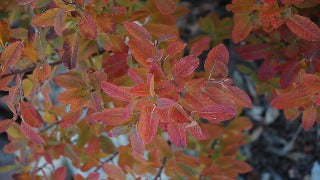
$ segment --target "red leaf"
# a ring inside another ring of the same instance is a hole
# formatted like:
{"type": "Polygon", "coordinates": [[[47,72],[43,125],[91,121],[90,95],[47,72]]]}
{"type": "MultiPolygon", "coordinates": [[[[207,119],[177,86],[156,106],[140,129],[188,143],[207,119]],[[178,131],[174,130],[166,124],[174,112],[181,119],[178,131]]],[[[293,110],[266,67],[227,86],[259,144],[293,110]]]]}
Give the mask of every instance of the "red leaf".
{"type": "Polygon", "coordinates": [[[43,27],[47,27],[52,26],[54,25],[54,21],[55,17],[60,9],[58,8],[52,8],[54,9],[50,9],[42,13],[37,15],[32,19],[31,24],[35,26],[43,27]]]}
{"type": "Polygon", "coordinates": [[[188,114],[186,112],[180,104],[177,104],[171,108],[170,111],[170,118],[174,121],[180,123],[185,123],[190,121],[188,114]]]}
{"type": "Polygon", "coordinates": [[[150,33],[143,27],[138,25],[138,24],[130,22],[124,22],[123,24],[125,28],[131,36],[133,36],[135,39],[140,40],[145,40],[152,41],[152,37],[150,33]]]}
{"type": "Polygon", "coordinates": [[[205,140],[210,138],[209,133],[202,129],[201,128],[198,124],[194,124],[196,125],[192,125],[192,126],[187,128],[187,129],[192,136],[199,140],[205,140]]]}
{"type": "Polygon", "coordinates": [[[184,57],[178,60],[176,64],[173,66],[172,71],[172,72],[174,79],[179,79],[184,78],[192,74],[194,70],[198,67],[199,63],[199,59],[194,57],[195,56],[190,55],[185,57],[184,57]]]}
{"type": "Polygon", "coordinates": [[[280,81],[280,88],[286,88],[290,87],[290,86],[296,79],[301,68],[301,66],[299,62],[298,61],[294,61],[292,62],[288,62],[285,66],[280,69],[282,69],[280,81]]]}
{"type": "Polygon", "coordinates": [[[228,120],[234,118],[237,114],[237,109],[232,106],[228,105],[218,104],[214,104],[212,105],[208,105],[200,109],[199,112],[201,117],[206,119],[214,123],[218,121],[228,120]]]}
{"type": "Polygon", "coordinates": [[[38,133],[34,131],[31,126],[30,126],[23,121],[21,124],[21,129],[23,133],[26,137],[28,139],[34,143],[39,144],[44,144],[45,142],[42,138],[42,137],[37,134],[38,133]]]}
{"type": "Polygon", "coordinates": [[[209,45],[211,40],[210,37],[204,37],[193,44],[190,50],[190,54],[195,56],[196,57],[200,55],[203,51],[207,49],[209,45]]]}
{"type": "Polygon", "coordinates": [[[229,58],[229,53],[227,48],[223,44],[219,44],[210,50],[205,61],[204,67],[205,71],[209,73],[208,78],[209,79],[211,79],[211,77],[215,70],[218,69],[219,66],[216,66],[220,63],[218,62],[225,64],[225,66],[228,62],[229,58]]]}
{"type": "Polygon", "coordinates": [[[89,13],[85,12],[83,17],[81,19],[79,23],[79,29],[82,34],[87,38],[91,40],[93,40],[97,38],[97,27],[93,19],[89,13]]]}
{"type": "Polygon", "coordinates": [[[305,130],[309,130],[314,124],[316,120],[317,116],[317,108],[315,106],[311,106],[309,107],[303,112],[302,119],[302,125],[305,130]]]}
{"type": "Polygon", "coordinates": [[[63,48],[62,63],[69,69],[73,69],[75,68],[77,64],[78,52],[78,42],[77,38],[69,38],[71,39],[66,39],[63,44],[63,48]]]}
{"type": "Polygon", "coordinates": [[[132,95],[137,96],[146,97],[150,96],[150,93],[149,88],[150,88],[148,84],[140,84],[142,85],[138,85],[131,87],[130,92],[132,95]]]}
{"type": "Polygon", "coordinates": [[[161,14],[166,15],[168,15],[174,13],[176,8],[175,4],[173,0],[154,0],[154,2],[156,6],[159,10],[161,14]]]}
{"type": "Polygon", "coordinates": [[[102,169],[103,167],[103,171],[107,174],[109,178],[116,179],[126,179],[126,176],[124,172],[117,166],[110,164],[104,163],[102,169]]]}
{"type": "Polygon", "coordinates": [[[235,48],[236,50],[239,54],[242,59],[247,60],[252,60],[265,59],[272,53],[274,48],[268,44],[252,44],[254,45],[250,45],[238,46],[235,48]]]}
{"type": "Polygon", "coordinates": [[[234,86],[228,86],[228,88],[230,91],[228,93],[229,97],[233,100],[238,104],[241,106],[248,108],[251,108],[252,106],[252,102],[250,98],[245,92],[238,88],[234,86]]]}
{"type": "Polygon", "coordinates": [[[101,87],[104,92],[111,97],[124,101],[130,101],[132,95],[131,94],[128,90],[122,87],[114,85],[114,84],[109,83],[105,81],[102,81],[101,83],[101,87]]]}
{"type": "Polygon", "coordinates": [[[286,22],[287,27],[295,34],[301,38],[306,40],[313,41],[320,41],[320,28],[313,22],[307,17],[302,16],[298,15],[292,15],[292,17],[288,18],[286,22]]]}
{"type": "Polygon", "coordinates": [[[181,52],[185,48],[187,44],[180,41],[173,41],[175,42],[171,42],[166,49],[166,51],[169,56],[173,56],[181,52]]]}
{"type": "Polygon", "coordinates": [[[54,19],[54,29],[56,33],[58,36],[62,36],[62,34],[64,23],[65,13],[63,9],[60,9],[56,15],[54,19]]]}
{"type": "Polygon", "coordinates": [[[286,93],[278,96],[274,99],[271,102],[271,106],[278,109],[287,109],[297,107],[302,107],[311,103],[311,97],[304,92],[298,91],[293,91],[286,93]]]}
{"type": "Polygon", "coordinates": [[[124,108],[112,108],[110,109],[106,109],[101,112],[97,112],[90,115],[90,117],[93,121],[101,123],[105,125],[119,125],[124,123],[130,120],[131,119],[123,119],[124,108]]]}
{"type": "Polygon", "coordinates": [[[159,122],[159,118],[155,111],[156,106],[155,105],[151,106],[148,106],[140,111],[140,118],[138,124],[138,131],[141,138],[145,145],[151,143],[157,133],[159,122]]]}
{"type": "Polygon", "coordinates": [[[136,153],[141,155],[142,156],[144,155],[145,147],[145,146],[142,140],[138,134],[138,133],[135,128],[131,133],[130,136],[130,141],[132,148],[133,152],[137,152],[136,153]]]}
{"type": "Polygon", "coordinates": [[[169,121],[168,126],[167,125],[169,139],[175,146],[185,148],[187,144],[186,143],[186,131],[183,124],[175,122],[176,121],[169,121]]]}
{"type": "Polygon", "coordinates": [[[54,174],[54,180],[65,180],[66,176],[66,167],[61,167],[57,169],[54,174]]]}
{"type": "Polygon", "coordinates": [[[162,109],[167,109],[171,107],[177,103],[176,101],[166,98],[158,98],[157,101],[157,108],[162,109]]]}
{"type": "Polygon", "coordinates": [[[33,127],[38,128],[42,127],[43,123],[43,120],[41,116],[37,110],[34,107],[31,103],[22,101],[21,104],[21,108],[20,106],[21,111],[21,115],[23,120],[28,124],[33,127]]]}
{"type": "Polygon", "coordinates": [[[81,117],[81,113],[83,112],[80,111],[76,111],[78,112],[70,112],[64,116],[63,117],[60,123],[60,127],[63,128],[67,128],[75,124],[76,121],[81,117]]]}
{"type": "Polygon", "coordinates": [[[125,74],[126,73],[128,68],[127,64],[127,60],[128,54],[126,53],[116,53],[106,58],[102,65],[102,68],[103,66],[105,72],[109,75],[113,77],[113,76],[118,77],[125,74]]]}
{"type": "Polygon", "coordinates": [[[235,14],[233,18],[235,23],[235,25],[232,32],[232,37],[234,42],[237,43],[243,40],[248,36],[251,31],[253,27],[252,19],[250,15],[246,14],[235,14]]]}

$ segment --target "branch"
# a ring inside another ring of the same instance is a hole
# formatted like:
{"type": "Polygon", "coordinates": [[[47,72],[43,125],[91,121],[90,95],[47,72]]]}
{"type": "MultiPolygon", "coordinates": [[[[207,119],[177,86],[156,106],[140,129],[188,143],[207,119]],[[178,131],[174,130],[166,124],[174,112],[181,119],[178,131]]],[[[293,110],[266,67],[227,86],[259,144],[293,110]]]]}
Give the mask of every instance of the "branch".
{"type": "MultiPolygon", "coordinates": [[[[13,75],[17,75],[19,74],[33,72],[34,70],[37,66],[33,66],[25,69],[16,70],[12,70],[11,72],[3,74],[4,75],[0,76],[0,79],[8,77],[13,75]]],[[[61,59],[60,61],[56,61],[51,63],[49,63],[49,65],[54,66],[62,63],[61,59]]]]}
{"type": "Polygon", "coordinates": [[[102,168],[103,164],[113,160],[119,153],[117,152],[115,153],[111,156],[111,157],[106,160],[102,162],[101,163],[94,171],[95,172],[96,172],[100,169],[102,168]]]}
{"type": "Polygon", "coordinates": [[[157,174],[154,179],[155,180],[157,180],[159,177],[161,180],[161,175],[163,170],[165,166],[166,161],[166,157],[165,156],[162,160],[162,165],[159,170],[157,174]]]}

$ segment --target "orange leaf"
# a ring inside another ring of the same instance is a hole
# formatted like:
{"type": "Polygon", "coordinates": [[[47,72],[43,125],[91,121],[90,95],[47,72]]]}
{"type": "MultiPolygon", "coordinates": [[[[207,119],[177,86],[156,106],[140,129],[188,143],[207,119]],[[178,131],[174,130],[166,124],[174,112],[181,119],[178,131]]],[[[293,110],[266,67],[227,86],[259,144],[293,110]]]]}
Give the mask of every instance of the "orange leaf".
{"type": "Polygon", "coordinates": [[[107,174],[109,178],[120,180],[122,179],[126,179],[126,176],[124,172],[117,166],[110,164],[104,163],[102,169],[103,167],[103,171],[107,174]]]}
{"type": "Polygon", "coordinates": [[[2,150],[3,150],[3,152],[10,154],[11,154],[15,152],[20,150],[22,145],[21,142],[19,142],[13,141],[9,143],[4,146],[2,150]]]}
{"type": "Polygon", "coordinates": [[[81,116],[81,111],[76,111],[78,112],[70,112],[64,116],[63,117],[60,123],[60,127],[63,128],[67,128],[73,125],[74,125],[74,124],[81,116]]]}
{"type": "Polygon", "coordinates": [[[114,19],[107,15],[100,15],[96,17],[97,26],[99,27],[100,31],[107,33],[107,34],[114,33],[116,30],[117,25],[114,19]]]}
{"type": "Polygon", "coordinates": [[[169,121],[168,126],[167,125],[169,139],[175,146],[185,148],[187,144],[186,143],[186,131],[183,124],[175,122],[176,121],[169,121]]]}
{"type": "Polygon", "coordinates": [[[304,107],[302,106],[307,105],[311,104],[311,97],[307,94],[304,92],[296,91],[292,91],[278,96],[274,99],[271,102],[271,106],[278,109],[287,109],[297,107],[304,107]]]}
{"type": "Polygon", "coordinates": [[[69,71],[67,72],[59,75],[54,78],[54,82],[58,85],[64,88],[69,89],[83,87],[83,88],[86,87],[86,84],[82,78],[82,76],[80,72],[76,71],[69,71]]]}
{"type": "Polygon", "coordinates": [[[210,50],[205,61],[205,63],[204,67],[205,71],[209,73],[208,78],[209,80],[215,71],[219,68],[218,63],[219,65],[219,62],[226,65],[228,63],[229,57],[229,53],[227,48],[223,44],[219,44],[210,50]]]}
{"type": "Polygon", "coordinates": [[[23,120],[28,124],[33,127],[38,128],[42,127],[43,123],[43,120],[41,116],[37,110],[34,107],[31,103],[22,101],[21,104],[21,108],[20,106],[21,111],[21,115],[23,120]]]}
{"type": "Polygon", "coordinates": [[[128,89],[126,89],[123,87],[117,86],[113,84],[109,83],[105,81],[102,81],[101,83],[101,87],[104,92],[111,97],[124,101],[130,101],[132,95],[131,94],[128,89]]]}
{"type": "Polygon", "coordinates": [[[99,122],[105,125],[119,125],[124,123],[130,120],[131,119],[123,119],[124,108],[112,108],[110,109],[106,109],[101,112],[97,112],[90,115],[90,118],[94,120],[95,122],[99,122]]]}
{"type": "Polygon", "coordinates": [[[33,130],[31,126],[30,126],[24,122],[22,122],[21,125],[21,129],[23,133],[26,137],[28,139],[34,143],[39,144],[44,144],[45,142],[42,138],[42,137],[38,135],[38,133],[33,130]]]}
{"type": "Polygon", "coordinates": [[[78,42],[77,38],[73,37],[75,38],[70,38],[65,40],[63,44],[63,52],[62,59],[61,59],[64,65],[69,69],[73,69],[75,68],[77,64],[78,52],[78,42]]]}
{"type": "Polygon", "coordinates": [[[97,27],[93,19],[89,13],[85,12],[83,17],[81,19],[79,23],[79,29],[82,34],[87,38],[91,40],[95,40],[97,37],[97,27]]]}
{"type": "Polygon", "coordinates": [[[173,66],[172,70],[173,78],[176,79],[186,78],[187,76],[191,75],[198,66],[199,64],[199,59],[194,57],[195,56],[190,55],[185,57],[184,57],[178,60],[176,64],[173,66]]]}
{"type": "Polygon", "coordinates": [[[148,106],[141,110],[140,114],[140,118],[138,124],[138,131],[141,138],[145,145],[151,143],[157,133],[159,122],[159,118],[155,112],[155,105],[151,106],[148,106]]]}
{"type": "Polygon", "coordinates": [[[139,40],[143,40],[152,41],[152,37],[150,33],[143,27],[138,25],[138,24],[130,22],[124,22],[123,24],[125,28],[131,36],[132,36],[136,39],[139,40]]]}
{"type": "Polygon", "coordinates": [[[0,23],[0,42],[3,47],[7,41],[8,42],[11,36],[11,32],[10,27],[8,21],[9,20],[4,19],[6,20],[1,20],[0,23]]]}
{"type": "Polygon", "coordinates": [[[46,27],[53,26],[54,24],[54,20],[57,14],[60,10],[59,8],[52,8],[54,9],[50,9],[38,15],[37,15],[32,19],[31,24],[35,26],[46,27]]]}
{"type": "Polygon", "coordinates": [[[145,41],[138,41],[137,39],[131,38],[129,42],[128,43],[129,48],[132,53],[133,56],[142,67],[147,67],[148,62],[147,64],[148,59],[154,57],[155,55],[155,47],[150,43],[144,40],[145,41]]]}
{"type": "Polygon", "coordinates": [[[22,47],[23,47],[21,42],[19,41],[15,41],[17,42],[11,43],[5,48],[5,49],[1,55],[1,57],[0,61],[1,65],[3,64],[7,64],[9,66],[17,65],[15,64],[19,61],[22,54],[22,47]]]}
{"type": "Polygon", "coordinates": [[[210,138],[209,133],[201,128],[198,124],[194,124],[196,125],[192,125],[192,126],[187,128],[187,129],[192,136],[199,140],[205,140],[210,138]]]}
{"type": "Polygon", "coordinates": [[[135,129],[131,132],[130,137],[130,141],[132,148],[133,152],[137,152],[136,153],[141,155],[142,156],[144,155],[145,147],[145,146],[136,129],[135,129]]]}
{"type": "Polygon", "coordinates": [[[56,33],[58,36],[62,36],[63,27],[64,25],[65,13],[63,9],[60,9],[56,15],[54,19],[54,29],[56,33]]]}
{"type": "Polygon", "coordinates": [[[173,0],[154,0],[154,2],[156,6],[159,10],[161,14],[166,15],[167,15],[171,14],[175,12],[176,8],[175,4],[173,0]]]}
{"type": "Polygon", "coordinates": [[[302,125],[305,130],[309,130],[314,124],[316,120],[317,113],[317,109],[316,107],[312,105],[313,106],[309,106],[304,112],[303,110],[302,121],[302,125]]]}
{"type": "Polygon", "coordinates": [[[313,41],[320,41],[320,28],[313,22],[307,17],[302,16],[298,15],[292,15],[292,17],[288,18],[286,22],[287,27],[295,34],[301,38],[306,40],[313,41]]]}
{"type": "Polygon", "coordinates": [[[228,89],[231,91],[228,91],[228,96],[238,104],[241,106],[248,108],[251,108],[252,106],[252,102],[250,98],[245,92],[238,88],[234,86],[228,86],[228,89]]]}
{"type": "Polygon", "coordinates": [[[253,27],[252,17],[250,15],[246,14],[235,14],[233,18],[235,23],[232,33],[232,38],[235,43],[237,43],[243,40],[248,36],[251,31],[253,27]]]}
{"type": "Polygon", "coordinates": [[[193,44],[190,50],[190,54],[195,56],[196,57],[200,55],[203,51],[207,49],[209,45],[211,40],[210,37],[204,37],[193,44]]]}
{"type": "Polygon", "coordinates": [[[38,80],[38,82],[43,82],[45,80],[49,79],[49,78],[51,75],[51,66],[48,64],[41,64],[35,68],[33,73],[34,75],[38,80]]]}
{"type": "Polygon", "coordinates": [[[228,120],[234,118],[237,114],[237,109],[232,106],[228,105],[218,104],[214,104],[212,105],[208,105],[200,109],[199,112],[201,117],[206,119],[214,123],[225,120],[228,120]]]}
{"type": "Polygon", "coordinates": [[[11,120],[7,119],[3,120],[1,120],[0,123],[0,133],[5,132],[9,127],[11,123],[11,120]]]}
{"type": "Polygon", "coordinates": [[[320,77],[316,75],[312,74],[303,74],[301,75],[301,79],[300,81],[304,86],[306,88],[307,94],[315,94],[320,92],[320,77]]]}

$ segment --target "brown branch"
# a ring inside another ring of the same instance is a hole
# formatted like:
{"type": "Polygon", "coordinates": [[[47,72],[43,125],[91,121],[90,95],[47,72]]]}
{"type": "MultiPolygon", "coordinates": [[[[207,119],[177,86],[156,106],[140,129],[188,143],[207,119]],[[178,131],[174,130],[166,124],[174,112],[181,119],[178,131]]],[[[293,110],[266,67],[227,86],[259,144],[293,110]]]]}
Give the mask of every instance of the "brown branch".
{"type": "Polygon", "coordinates": [[[113,160],[119,153],[117,152],[115,153],[111,156],[111,157],[106,160],[102,162],[100,162],[100,165],[93,171],[96,172],[100,169],[102,168],[103,164],[113,160]]]}
{"type": "MultiPolygon", "coordinates": [[[[16,70],[12,70],[11,72],[3,74],[0,78],[0,79],[11,76],[20,74],[25,73],[33,72],[34,70],[37,66],[33,66],[25,69],[16,70]]],[[[56,62],[49,63],[49,65],[54,66],[62,63],[62,61],[60,60],[58,61],[54,61],[56,62]]]]}
{"type": "Polygon", "coordinates": [[[154,179],[155,180],[157,180],[159,177],[161,180],[161,175],[165,166],[166,161],[166,157],[165,156],[162,160],[162,166],[160,167],[158,172],[154,179]]]}

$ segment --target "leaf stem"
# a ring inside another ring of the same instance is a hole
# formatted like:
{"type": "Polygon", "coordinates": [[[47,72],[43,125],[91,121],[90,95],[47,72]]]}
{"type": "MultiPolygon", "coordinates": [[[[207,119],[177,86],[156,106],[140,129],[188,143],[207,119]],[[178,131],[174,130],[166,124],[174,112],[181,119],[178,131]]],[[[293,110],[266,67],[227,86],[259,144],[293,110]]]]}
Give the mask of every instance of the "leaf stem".
{"type": "Polygon", "coordinates": [[[159,177],[161,179],[162,172],[165,166],[166,161],[166,157],[165,156],[162,160],[162,166],[160,167],[158,172],[154,179],[155,180],[157,180],[159,177]]]}

